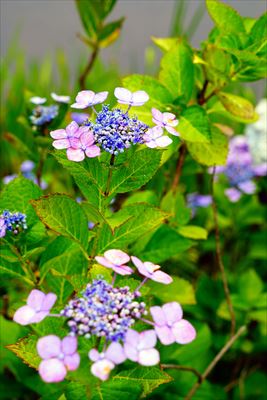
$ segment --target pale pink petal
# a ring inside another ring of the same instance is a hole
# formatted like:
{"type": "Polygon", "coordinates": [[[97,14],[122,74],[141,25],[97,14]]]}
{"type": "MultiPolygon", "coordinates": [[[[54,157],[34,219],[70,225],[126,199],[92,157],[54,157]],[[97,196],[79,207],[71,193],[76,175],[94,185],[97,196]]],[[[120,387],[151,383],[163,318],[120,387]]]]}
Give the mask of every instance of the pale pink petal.
{"type": "Polygon", "coordinates": [[[81,149],[82,147],[82,145],[80,139],[76,137],[70,137],[69,140],[69,144],[71,144],[67,147],[70,147],[77,150],[77,149],[81,149]]]}
{"type": "Polygon", "coordinates": [[[178,125],[178,120],[177,120],[175,115],[171,113],[166,112],[164,113],[163,114],[163,123],[170,127],[174,127],[178,125]]]}
{"type": "Polygon", "coordinates": [[[161,126],[162,124],[163,119],[163,115],[160,111],[155,108],[152,108],[152,121],[156,124],[161,126]]]}
{"type": "Polygon", "coordinates": [[[71,355],[76,352],[77,348],[77,337],[67,336],[64,338],[63,338],[61,346],[62,350],[62,352],[66,355],[71,355]]]}
{"type": "Polygon", "coordinates": [[[247,182],[240,183],[238,186],[239,189],[243,192],[247,194],[251,194],[255,193],[256,189],[256,184],[252,181],[245,181],[247,182]]]}
{"type": "Polygon", "coordinates": [[[84,152],[80,149],[67,148],[67,158],[72,161],[79,162],[84,160],[85,156],[84,152]]]}
{"type": "Polygon", "coordinates": [[[36,312],[36,314],[31,318],[30,323],[38,323],[42,321],[44,319],[49,315],[49,311],[39,311],[41,312],[36,312]]]}
{"type": "Polygon", "coordinates": [[[151,138],[151,139],[155,139],[160,138],[163,134],[163,128],[159,126],[156,126],[149,130],[149,133],[148,133],[151,138]]]}
{"type": "Polygon", "coordinates": [[[94,142],[94,137],[92,131],[85,131],[87,132],[83,132],[80,137],[80,140],[83,146],[87,147],[91,146],[94,142]]]}
{"type": "Polygon", "coordinates": [[[85,105],[89,105],[92,104],[93,101],[95,96],[95,92],[88,90],[82,90],[84,91],[80,91],[76,97],[76,99],[75,99],[77,103],[85,105]]]}
{"type": "Polygon", "coordinates": [[[59,139],[61,140],[56,140],[52,142],[53,147],[57,149],[65,149],[69,147],[70,147],[70,143],[68,139],[59,139]]]}
{"type": "Polygon", "coordinates": [[[64,359],[64,364],[68,371],[72,371],[76,370],[79,366],[80,362],[80,355],[77,353],[73,353],[75,354],[65,356],[64,359]]]}
{"type": "Polygon", "coordinates": [[[42,304],[42,310],[45,311],[50,311],[50,310],[54,305],[57,299],[57,295],[53,293],[48,293],[45,297],[45,298],[42,304]]]}
{"type": "Polygon", "coordinates": [[[141,365],[146,366],[152,366],[158,364],[160,360],[159,354],[158,350],[154,349],[146,349],[148,350],[143,350],[139,352],[138,359],[138,361],[141,365]]]}
{"type": "Polygon", "coordinates": [[[132,94],[132,99],[131,104],[134,106],[140,106],[142,105],[149,100],[149,98],[148,94],[144,91],[137,91],[132,94]]]}
{"type": "Polygon", "coordinates": [[[124,88],[119,87],[115,89],[114,94],[116,98],[117,98],[119,103],[124,104],[130,104],[130,103],[132,99],[132,94],[129,90],[124,88]]]}
{"type": "Polygon", "coordinates": [[[113,270],[117,273],[121,275],[131,275],[133,273],[133,269],[129,267],[124,265],[120,266],[114,265],[113,268],[113,270]]]}
{"type": "Polygon", "coordinates": [[[34,96],[32,97],[31,97],[29,101],[34,104],[36,105],[40,105],[45,103],[47,100],[46,98],[42,98],[38,96],[34,96]]]}
{"type": "Polygon", "coordinates": [[[41,377],[44,381],[48,383],[57,382],[63,381],[67,373],[67,371],[62,361],[59,360],[55,358],[50,359],[42,361],[39,366],[39,373],[41,377]]]}
{"type": "Polygon", "coordinates": [[[66,132],[68,137],[76,137],[76,135],[79,131],[79,125],[74,121],[72,121],[66,128],[66,132]]]}
{"type": "Polygon", "coordinates": [[[150,141],[145,142],[145,145],[150,148],[157,148],[158,147],[156,141],[152,140],[150,141]]]}
{"type": "Polygon", "coordinates": [[[163,311],[162,307],[156,306],[154,306],[150,308],[150,312],[155,323],[159,326],[163,326],[167,324],[167,323],[164,311],[163,311]]]}
{"type": "Polygon", "coordinates": [[[100,92],[95,95],[93,102],[94,105],[99,104],[105,101],[108,95],[108,92],[106,91],[102,91],[104,92],[100,92]]]}
{"type": "Polygon", "coordinates": [[[179,303],[175,302],[171,302],[163,305],[162,309],[165,315],[166,320],[168,325],[171,325],[181,320],[183,316],[183,312],[182,308],[179,303]]]}
{"type": "Polygon", "coordinates": [[[95,145],[88,147],[85,151],[86,156],[90,158],[93,158],[99,156],[101,152],[99,147],[95,145]]]}
{"type": "Polygon", "coordinates": [[[26,305],[27,306],[20,307],[15,313],[13,319],[16,322],[21,325],[26,325],[31,323],[31,319],[35,316],[36,312],[34,309],[26,305]]]}
{"type": "Polygon", "coordinates": [[[165,129],[171,134],[175,136],[180,136],[179,132],[177,132],[174,128],[169,126],[165,126],[165,129]]]}
{"type": "Polygon", "coordinates": [[[161,137],[157,138],[155,142],[156,146],[162,148],[167,146],[171,144],[172,143],[172,139],[167,136],[163,136],[161,137]]]}
{"type": "Polygon", "coordinates": [[[83,134],[90,131],[90,127],[88,126],[80,126],[79,129],[79,137],[83,134]]]}
{"type": "Polygon", "coordinates": [[[140,274],[144,275],[143,276],[149,277],[152,275],[150,274],[149,274],[143,262],[138,258],[134,256],[131,257],[133,263],[137,268],[140,274]]]}
{"type": "Polygon", "coordinates": [[[65,139],[67,136],[67,134],[65,130],[63,129],[57,129],[59,130],[55,130],[50,132],[50,136],[54,139],[65,139]]]}
{"type": "Polygon", "coordinates": [[[256,175],[257,176],[265,176],[267,173],[267,163],[263,163],[258,165],[257,165],[253,167],[254,172],[256,175]]]}
{"type": "Polygon", "coordinates": [[[124,362],[126,360],[126,356],[124,352],[123,348],[121,344],[116,342],[112,342],[109,346],[105,353],[105,358],[111,361],[115,364],[119,364],[124,362]]]}
{"type": "Polygon", "coordinates": [[[88,354],[88,356],[90,360],[95,362],[99,360],[100,356],[99,352],[97,352],[99,351],[95,349],[91,349],[88,354]]]}
{"type": "Polygon", "coordinates": [[[103,381],[107,380],[111,371],[115,366],[111,361],[104,359],[94,363],[91,367],[91,373],[103,381]]]}
{"type": "Polygon", "coordinates": [[[159,339],[162,344],[167,345],[171,344],[175,342],[175,337],[171,329],[167,326],[157,326],[156,324],[155,329],[155,330],[159,339]]]}
{"type": "Polygon", "coordinates": [[[48,359],[50,358],[57,357],[60,353],[61,355],[61,341],[59,337],[55,335],[49,335],[39,339],[37,343],[37,351],[40,357],[44,359],[48,359]]]}
{"type": "Polygon", "coordinates": [[[194,327],[186,320],[182,319],[181,321],[175,323],[172,328],[172,331],[174,335],[176,342],[180,344],[186,344],[191,342],[195,339],[196,335],[196,332],[194,327]]]}
{"type": "Polygon", "coordinates": [[[63,103],[69,103],[70,101],[70,96],[64,95],[57,95],[56,93],[52,92],[51,95],[52,99],[58,102],[63,103]]]}
{"type": "Polygon", "coordinates": [[[139,339],[138,350],[149,349],[155,346],[157,341],[156,331],[155,333],[155,331],[151,329],[140,333],[139,335],[139,339]]]}
{"type": "Polygon", "coordinates": [[[111,262],[116,265],[121,265],[126,263],[130,261],[130,257],[124,252],[120,250],[114,249],[113,249],[106,251],[104,254],[105,258],[111,262]]]}
{"type": "Polygon", "coordinates": [[[131,344],[127,343],[125,343],[124,346],[124,351],[127,358],[132,361],[137,362],[138,360],[138,352],[136,348],[131,344]]]}
{"type": "Polygon", "coordinates": [[[163,272],[164,271],[157,270],[152,274],[151,279],[157,282],[165,284],[170,284],[173,280],[171,276],[163,272]]]}
{"type": "Polygon", "coordinates": [[[241,192],[235,188],[229,188],[224,191],[225,194],[231,202],[236,202],[240,199],[241,195],[241,192]]]}
{"type": "Polygon", "coordinates": [[[133,346],[137,346],[139,342],[139,333],[137,331],[130,329],[128,329],[128,330],[125,337],[125,341],[133,346]]]}
{"type": "Polygon", "coordinates": [[[96,256],[95,258],[97,262],[101,265],[105,266],[105,267],[113,269],[114,265],[114,264],[109,261],[104,257],[100,256],[96,256]]]}
{"type": "Polygon", "coordinates": [[[73,103],[71,106],[71,108],[80,109],[84,109],[88,107],[88,104],[86,103],[73,103]]]}
{"type": "Polygon", "coordinates": [[[42,309],[42,305],[46,295],[42,291],[35,289],[33,289],[30,293],[27,299],[27,305],[37,311],[39,311],[42,309]]]}

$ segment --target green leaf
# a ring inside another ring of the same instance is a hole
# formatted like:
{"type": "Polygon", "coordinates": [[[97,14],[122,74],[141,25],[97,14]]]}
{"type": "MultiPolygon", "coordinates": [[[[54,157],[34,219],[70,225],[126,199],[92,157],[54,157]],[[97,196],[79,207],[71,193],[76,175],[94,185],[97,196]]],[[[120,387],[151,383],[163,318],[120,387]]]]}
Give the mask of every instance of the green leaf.
{"type": "Polygon", "coordinates": [[[158,198],[156,194],[153,191],[149,190],[145,190],[143,191],[139,191],[132,194],[124,201],[123,206],[127,206],[128,205],[142,202],[149,203],[149,204],[157,206],[158,204],[158,198]]]}
{"type": "Polygon", "coordinates": [[[85,254],[88,245],[89,235],[86,215],[79,204],[66,195],[60,194],[52,194],[54,195],[45,196],[37,200],[32,201],[32,202],[37,214],[43,223],[49,228],[57,233],[67,237],[76,242],[79,243],[85,254]]]}
{"type": "Polygon", "coordinates": [[[250,121],[255,119],[257,114],[256,114],[253,106],[247,99],[234,95],[230,93],[220,92],[218,95],[219,98],[226,110],[235,116],[242,118],[244,120],[250,121]]]}
{"type": "Polygon", "coordinates": [[[262,281],[258,275],[253,269],[250,269],[244,273],[239,277],[238,282],[238,291],[243,301],[247,304],[251,304],[253,305],[258,299],[263,290],[264,286],[262,281]]]}
{"type": "Polygon", "coordinates": [[[100,385],[97,385],[93,390],[92,396],[91,400],[129,400],[129,398],[132,400],[136,400],[140,399],[140,394],[141,396],[142,391],[141,387],[136,382],[112,381],[108,381],[110,382],[105,382],[100,385]]]}
{"type": "Polygon", "coordinates": [[[165,211],[171,214],[172,216],[169,220],[172,225],[177,226],[184,225],[188,223],[191,217],[191,209],[187,207],[184,197],[184,196],[177,192],[175,194],[171,189],[162,199],[161,204],[161,208],[165,211]]]}
{"type": "Polygon", "coordinates": [[[173,47],[176,45],[179,39],[177,38],[172,37],[168,38],[160,38],[154,37],[152,36],[151,38],[152,40],[162,51],[167,52],[173,47]]]}
{"type": "Polygon", "coordinates": [[[184,304],[191,305],[196,303],[195,296],[195,292],[193,287],[190,282],[176,276],[173,276],[173,281],[171,284],[167,285],[165,290],[162,289],[162,285],[153,281],[149,281],[147,284],[151,290],[151,293],[159,299],[163,303],[171,302],[172,301],[176,301],[180,303],[180,304],[184,304]]]}
{"type": "Polygon", "coordinates": [[[237,115],[235,115],[226,110],[226,109],[222,104],[222,103],[218,101],[213,104],[213,106],[208,111],[209,114],[217,114],[221,115],[225,117],[229,120],[231,121],[235,121],[248,124],[249,123],[250,124],[256,122],[258,119],[258,114],[255,112],[252,118],[253,119],[247,119],[247,115],[246,118],[246,119],[241,117],[237,115]]]}
{"type": "Polygon", "coordinates": [[[250,38],[255,42],[262,42],[267,36],[267,28],[266,30],[267,22],[267,13],[264,13],[255,23],[252,28],[250,34],[250,38]]]}
{"type": "Polygon", "coordinates": [[[102,253],[108,249],[117,248],[126,249],[128,245],[135,241],[144,234],[157,228],[168,215],[159,209],[147,204],[139,204],[132,205],[125,207],[114,215],[114,223],[111,218],[109,221],[111,226],[119,226],[115,229],[113,234],[106,225],[101,229],[97,248],[99,254],[102,253]]]}
{"type": "Polygon", "coordinates": [[[6,346],[9,350],[16,354],[18,357],[22,359],[24,363],[33,368],[37,369],[41,361],[41,359],[38,354],[36,348],[38,337],[34,335],[29,335],[24,338],[20,339],[17,343],[6,346]]]}
{"type": "Polygon", "coordinates": [[[206,0],[206,4],[208,12],[213,20],[214,22],[223,33],[227,32],[240,33],[245,33],[245,30],[242,18],[238,13],[238,12],[228,5],[220,1],[216,0],[206,0]]]}
{"type": "Polygon", "coordinates": [[[169,259],[172,257],[185,251],[192,247],[193,243],[178,233],[172,228],[166,225],[162,225],[153,235],[141,253],[141,258],[151,261],[155,263],[159,263],[169,259]]]}
{"type": "Polygon", "coordinates": [[[174,379],[166,373],[155,367],[138,367],[133,369],[121,372],[113,377],[112,382],[116,381],[123,382],[127,385],[128,384],[136,384],[142,386],[142,397],[145,397],[160,385],[167,383],[174,379]]]}
{"type": "Polygon", "coordinates": [[[185,237],[193,239],[199,240],[201,239],[206,240],[207,238],[208,233],[206,229],[203,228],[198,226],[188,225],[189,226],[184,226],[179,228],[178,230],[179,234],[185,237]]]}
{"type": "Polygon", "coordinates": [[[118,20],[110,23],[104,26],[100,31],[98,35],[98,39],[100,42],[100,47],[104,48],[107,47],[115,41],[117,40],[120,34],[122,25],[124,21],[124,18],[122,18],[118,20]]]}
{"type": "Polygon", "coordinates": [[[178,130],[182,138],[188,142],[192,142],[209,143],[211,138],[211,129],[209,120],[208,116],[206,112],[202,107],[196,105],[187,108],[182,113],[179,120],[178,130]]]}
{"type": "Polygon", "coordinates": [[[208,81],[212,82],[215,87],[222,87],[230,80],[229,76],[230,74],[231,60],[231,56],[225,51],[212,44],[208,44],[203,53],[203,58],[207,64],[205,69],[206,71],[208,81]]]}
{"type": "Polygon", "coordinates": [[[186,104],[190,99],[192,94],[194,82],[194,75],[193,52],[183,39],[179,38],[177,44],[168,51],[163,57],[160,64],[161,68],[159,76],[159,80],[163,83],[175,98],[177,98],[186,104]]]}
{"type": "Polygon", "coordinates": [[[222,134],[220,130],[216,127],[212,125],[211,130],[212,134],[210,143],[187,143],[188,150],[193,158],[198,162],[207,166],[220,165],[224,165],[226,161],[228,152],[228,142],[226,136],[222,134]]]}

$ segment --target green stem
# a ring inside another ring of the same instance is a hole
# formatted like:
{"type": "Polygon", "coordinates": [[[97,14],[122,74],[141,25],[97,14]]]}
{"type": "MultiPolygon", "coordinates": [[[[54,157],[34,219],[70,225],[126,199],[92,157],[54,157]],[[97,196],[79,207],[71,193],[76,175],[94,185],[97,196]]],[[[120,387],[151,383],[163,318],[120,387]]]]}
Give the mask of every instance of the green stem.
{"type": "Polygon", "coordinates": [[[111,181],[112,175],[112,171],[115,160],[115,154],[112,154],[110,160],[110,164],[108,176],[107,180],[107,184],[105,192],[105,196],[106,198],[109,194],[111,181]]]}

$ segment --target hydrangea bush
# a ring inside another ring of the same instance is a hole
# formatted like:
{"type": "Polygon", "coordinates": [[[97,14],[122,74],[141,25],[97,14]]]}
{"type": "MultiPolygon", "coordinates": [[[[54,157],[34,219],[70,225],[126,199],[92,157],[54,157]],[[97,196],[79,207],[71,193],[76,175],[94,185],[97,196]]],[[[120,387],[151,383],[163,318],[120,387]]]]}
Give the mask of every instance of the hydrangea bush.
{"type": "Polygon", "coordinates": [[[266,74],[266,62],[264,30],[266,14],[257,19],[244,18],[222,1],[206,0],[207,10],[214,23],[213,29],[199,50],[192,48],[184,36],[153,38],[153,42],[162,52],[158,74],[154,76],[133,74],[119,79],[96,79],[101,72],[92,68],[101,48],[109,46],[118,36],[124,20],[105,22],[116,1],[77,1],[77,6],[86,35],[82,40],[93,49],[91,58],[79,81],[79,88],[58,91],[52,82],[32,91],[25,91],[22,106],[7,119],[4,137],[11,155],[14,147],[19,155],[14,167],[3,170],[0,204],[0,230],[1,244],[0,271],[3,277],[2,325],[7,334],[2,367],[7,376],[6,387],[16,378],[13,399],[36,398],[62,400],[90,399],[94,400],[137,399],[146,397],[156,399],[185,398],[215,399],[264,398],[264,389],[255,393],[263,372],[255,370],[254,359],[261,370],[264,347],[264,272],[259,268],[267,258],[260,245],[264,235],[264,204],[266,200],[266,182],[263,178],[267,174],[266,145],[266,98],[257,103],[243,83],[261,80],[266,74]]]}

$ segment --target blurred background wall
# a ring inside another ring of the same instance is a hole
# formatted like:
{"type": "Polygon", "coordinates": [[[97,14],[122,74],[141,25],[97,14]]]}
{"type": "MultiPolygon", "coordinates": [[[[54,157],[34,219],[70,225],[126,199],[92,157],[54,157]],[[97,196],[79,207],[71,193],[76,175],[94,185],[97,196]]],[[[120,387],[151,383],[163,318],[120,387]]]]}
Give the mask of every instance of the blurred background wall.
{"type": "MultiPolygon", "coordinates": [[[[26,55],[26,59],[39,58],[49,54],[53,55],[59,47],[64,50],[71,65],[75,64],[75,58],[84,53],[87,57],[87,50],[77,37],[78,32],[83,33],[73,0],[0,0],[1,8],[1,55],[5,54],[12,38],[17,33],[20,46],[26,55]]],[[[150,36],[164,37],[169,35],[176,4],[179,0],[119,0],[112,14],[112,19],[117,17],[126,16],[126,20],[123,29],[123,34],[116,44],[101,54],[106,62],[118,63],[122,72],[126,73],[131,71],[144,72],[144,57],[147,47],[151,45],[150,36]]],[[[226,0],[225,2],[236,8],[243,16],[258,17],[266,10],[266,0],[226,0]]],[[[191,41],[196,47],[206,36],[213,24],[209,16],[205,11],[191,41]]],[[[182,18],[184,23],[189,22],[200,4],[205,4],[205,0],[186,0],[186,15],[182,18]]]]}

